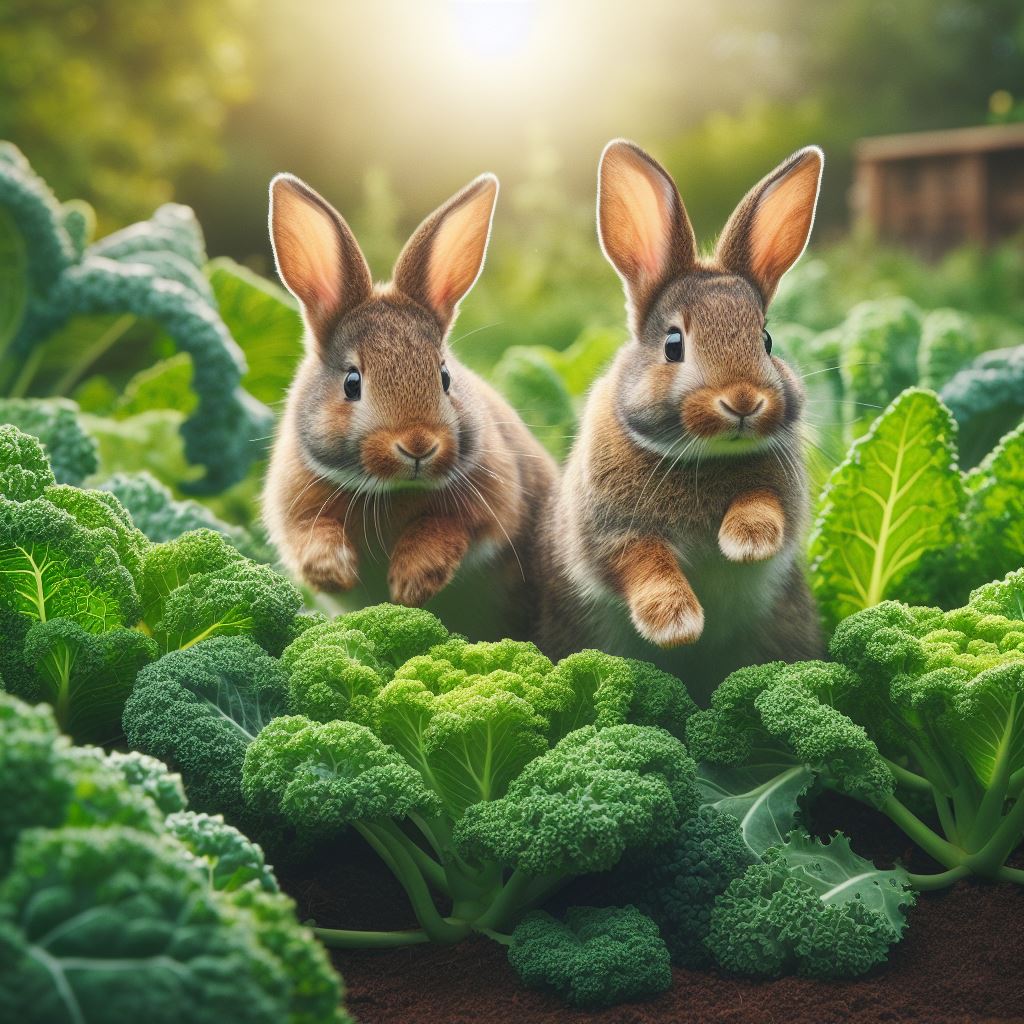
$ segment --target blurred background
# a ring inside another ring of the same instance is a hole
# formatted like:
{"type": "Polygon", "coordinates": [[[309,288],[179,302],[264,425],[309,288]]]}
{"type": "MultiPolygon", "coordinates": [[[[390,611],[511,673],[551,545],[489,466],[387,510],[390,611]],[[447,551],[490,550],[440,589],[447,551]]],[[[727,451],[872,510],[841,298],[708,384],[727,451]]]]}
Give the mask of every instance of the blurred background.
{"type": "MultiPolygon", "coordinates": [[[[619,284],[599,258],[592,220],[596,160],[608,138],[625,134],[651,149],[675,175],[699,235],[708,243],[744,190],[792,150],[811,141],[821,144],[829,157],[815,242],[819,246],[847,234],[855,141],[864,136],[1024,119],[1024,8],[1018,0],[722,0],[714,4],[649,0],[300,0],[4,0],[0,17],[0,136],[15,141],[60,198],[82,197],[95,205],[102,232],[143,217],[169,198],[194,206],[212,255],[230,255],[263,272],[270,270],[265,224],[267,181],[284,168],[304,177],[333,201],[355,227],[376,275],[386,277],[401,241],[421,216],[476,173],[492,169],[505,185],[497,216],[492,263],[471,303],[515,315],[546,295],[580,294],[589,319],[620,316],[619,284]]],[[[543,328],[548,342],[582,325],[568,309],[543,328]]],[[[484,358],[509,340],[504,330],[479,341],[484,358]]],[[[535,316],[517,322],[515,330],[529,336],[535,316]]]]}
{"type": "MultiPolygon", "coordinates": [[[[875,343],[900,353],[931,352],[930,310],[956,310],[963,360],[1024,342],[1024,7],[1019,0],[724,0],[715,3],[593,0],[102,0],[4,0],[0,6],[0,137],[14,143],[60,201],[85,199],[96,213],[81,230],[101,239],[173,200],[195,209],[190,259],[210,285],[179,269],[179,279],[213,302],[249,364],[241,384],[258,400],[277,409],[302,348],[288,297],[230,265],[273,277],[266,223],[268,180],[281,169],[299,174],[330,199],[353,225],[376,277],[385,279],[404,240],[425,214],[484,169],[497,172],[503,184],[486,271],[464,305],[453,337],[461,359],[494,378],[556,455],[566,450],[585,389],[624,338],[623,298],[618,280],[599,252],[594,229],[595,165],[609,137],[631,136],[671,170],[706,248],[744,191],[792,151],[814,141],[827,152],[823,191],[810,251],[785,281],[771,312],[776,342],[814,381],[822,480],[865,417],[915,380],[939,387],[961,364],[954,361],[939,374],[881,375],[862,394],[853,378],[866,361],[840,327],[859,302],[900,300],[876,311],[875,343]]],[[[104,468],[148,468],[177,491],[184,474],[180,452],[160,463],[190,405],[188,345],[112,309],[106,319],[76,314],[23,366],[17,337],[0,372],[0,395],[68,396],[94,417],[104,468]],[[163,442],[154,431],[102,425],[160,407],[163,442]]],[[[252,520],[259,464],[220,508],[232,520],[252,520]]],[[[101,244],[95,254],[138,247],[132,235],[101,244]]],[[[201,438],[206,406],[194,421],[194,449],[216,445],[201,438]]],[[[252,439],[265,444],[271,428],[246,426],[252,439]]],[[[163,237],[158,215],[143,231],[163,237]]],[[[239,407],[240,424],[260,420],[239,407]]]]}

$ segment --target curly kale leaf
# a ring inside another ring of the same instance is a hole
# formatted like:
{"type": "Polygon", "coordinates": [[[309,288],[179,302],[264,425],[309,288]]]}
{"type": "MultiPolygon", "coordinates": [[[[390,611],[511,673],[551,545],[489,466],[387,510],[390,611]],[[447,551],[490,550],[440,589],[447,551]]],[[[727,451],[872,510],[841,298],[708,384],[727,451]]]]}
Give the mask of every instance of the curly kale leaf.
{"type": "Polygon", "coordinates": [[[45,489],[55,481],[44,447],[37,438],[25,433],[12,424],[1,424],[0,429],[0,496],[14,502],[26,501],[41,496],[45,489]]]}
{"type": "Polygon", "coordinates": [[[283,815],[295,824],[331,831],[355,824],[403,818],[413,811],[435,813],[438,799],[427,790],[416,771],[364,726],[345,721],[316,723],[302,716],[285,716],[267,725],[246,752],[243,770],[243,790],[250,805],[283,815]]]}
{"type": "Polygon", "coordinates": [[[853,853],[845,836],[836,835],[828,845],[798,832],[784,845],[766,852],[764,860],[749,867],[715,902],[706,943],[719,965],[730,971],[764,978],[793,973],[825,979],[859,976],[887,958],[889,949],[902,935],[906,909],[915,901],[902,871],[882,871],[853,853]]]}
{"type": "Polygon", "coordinates": [[[142,670],[124,709],[123,728],[131,746],[166,762],[182,774],[193,808],[202,812],[223,813],[231,823],[261,825],[249,817],[241,793],[242,762],[247,748],[265,725],[287,709],[287,675],[280,665],[247,637],[223,637],[205,640],[183,651],[169,653],[142,670]]]}
{"type": "Polygon", "coordinates": [[[967,550],[964,560],[969,567],[970,581],[1001,579],[1008,571],[1024,566],[1024,421],[1017,428],[1003,437],[998,444],[966,478],[965,487],[967,497],[961,543],[967,550]]]}
{"type": "Polygon", "coordinates": [[[204,505],[192,500],[177,501],[168,488],[146,471],[131,473],[118,473],[97,485],[100,489],[111,492],[127,510],[137,528],[143,532],[150,541],[161,543],[175,539],[188,532],[199,529],[209,529],[221,534],[234,547],[244,555],[258,561],[271,561],[270,553],[244,529],[222,521],[204,505]]]}
{"type": "Polygon", "coordinates": [[[38,438],[44,445],[56,482],[78,486],[98,469],[97,444],[83,429],[79,421],[77,404],[66,399],[24,399],[0,398],[0,421],[15,425],[24,432],[38,438]]]}
{"type": "Polygon", "coordinates": [[[0,964],[6,965],[0,993],[0,1017],[11,1020],[128,1020],[141,1016],[152,1022],[237,1020],[251,1024],[273,1024],[286,1018],[289,986],[284,966],[262,951],[254,937],[206,887],[199,865],[185,860],[177,843],[129,829],[28,830],[19,839],[12,870],[0,883],[0,964]]]}
{"type": "Polygon", "coordinates": [[[158,647],[151,638],[134,629],[114,628],[102,633],[91,633],[71,619],[57,618],[32,625],[25,637],[23,651],[26,662],[34,667],[42,698],[52,705],[61,727],[79,742],[109,743],[121,737],[121,715],[139,670],[158,656],[158,647]]]}
{"type": "Polygon", "coordinates": [[[715,899],[756,860],[736,818],[711,806],[706,806],[680,826],[667,843],[627,854],[609,876],[602,890],[613,902],[634,904],[656,922],[674,963],[689,968],[704,968],[711,964],[712,958],[705,944],[715,899]]]}
{"type": "Polygon", "coordinates": [[[210,886],[219,891],[233,891],[245,886],[254,885],[266,892],[276,892],[280,889],[273,871],[265,862],[262,849],[231,825],[226,824],[222,816],[182,810],[167,816],[166,823],[167,829],[196,856],[206,863],[209,873],[210,886]]]}
{"type": "Polygon", "coordinates": [[[655,995],[668,989],[672,979],[668,951],[655,923],[633,906],[603,908],[591,907],[570,907],[561,921],[542,910],[527,914],[515,928],[509,948],[509,962],[527,987],[554,990],[571,1005],[590,1008],[606,1007],[655,995]]]}
{"type": "Polygon", "coordinates": [[[494,861],[533,875],[568,877],[612,868],[627,850],[666,842],[679,822],[695,812],[698,802],[694,764],[681,743],[662,729],[622,724],[598,731],[593,725],[576,730],[524,769],[501,799],[471,805],[457,824],[454,836],[468,858],[494,861]]]}
{"type": "MultiPolygon", "coordinates": [[[[731,674],[714,692],[710,708],[694,715],[689,721],[687,737],[691,753],[698,761],[712,765],[745,769],[754,788],[743,797],[762,806],[773,796],[792,798],[805,790],[809,783],[805,769],[828,781],[829,786],[876,806],[883,804],[893,791],[894,783],[890,769],[861,725],[856,724],[838,709],[857,686],[856,678],[841,666],[821,662],[773,663],[741,669],[731,674]]],[[[711,801],[745,821],[742,803],[711,801]]],[[[756,828],[764,829],[763,818],[756,828]]]]}
{"type": "Polygon", "coordinates": [[[51,486],[46,495],[17,503],[0,498],[0,602],[29,618],[42,622],[59,617],[71,618],[89,632],[99,633],[123,625],[135,624],[139,616],[139,601],[132,575],[121,559],[126,549],[109,513],[89,492],[77,491],[74,502],[67,502],[68,509],[59,507],[48,498],[57,490],[51,486]]]}
{"type": "Polygon", "coordinates": [[[968,366],[960,370],[942,389],[941,397],[959,424],[961,464],[967,467],[975,466],[987,454],[1004,434],[1018,425],[1024,417],[1024,344],[1016,347],[997,349],[982,353],[968,366]]]}
{"type": "Polygon", "coordinates": [[[561,659],[555,669],[554,681],[565,684],[572,695],[565,707],[551,715],[551,734],[556,740],[582,725],[595,724],[600,727],[628,723],[660,726],[680,738],[684,737],[687,720],[698,708],[680,680],[649,663],[632,659],[615,657],[596,650],[585,650],[561,659]]]}
{"type": "Polygon", "coordinates": [[[163,652],[184,649],[206,638],[248,635],[270,652],[278,655],[292,637],[292,623],[301,606],[301,595],[290,581],[273,569],[245,558],[219,534],[209,530],[193,530],[172,541],[150,547],[145,555],[140,584],[143,619],[163,652]]]}

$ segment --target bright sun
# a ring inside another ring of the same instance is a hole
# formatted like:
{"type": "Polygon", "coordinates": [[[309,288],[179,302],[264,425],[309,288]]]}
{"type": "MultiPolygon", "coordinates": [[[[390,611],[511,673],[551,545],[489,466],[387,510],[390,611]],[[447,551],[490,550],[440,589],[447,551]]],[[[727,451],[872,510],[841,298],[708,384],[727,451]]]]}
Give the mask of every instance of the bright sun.
{"type": "Polygon", "coordinates": [[[468,56],[488,59],[516,57],[527,47],[536,21],[537,0],[450,0],[459,40],[468,56]]]}

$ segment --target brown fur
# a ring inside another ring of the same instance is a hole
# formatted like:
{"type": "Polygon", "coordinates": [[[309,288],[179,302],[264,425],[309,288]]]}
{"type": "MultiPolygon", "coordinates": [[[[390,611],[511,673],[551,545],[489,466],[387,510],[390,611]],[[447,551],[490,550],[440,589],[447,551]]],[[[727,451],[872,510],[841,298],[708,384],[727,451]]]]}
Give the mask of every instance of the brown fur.
{"type": "Polygon", "coordinates": [[[553,658],[588,645],[650,659],[681,675],[702,697],[732,668],[775,658],[813,657],[821,653],[817,615],[800,569],[801,540],[809,510],[799,424],[804,395],[799,379],[781,359],[766,354],[762,337],[766,306],[782,273],[800,255],[810,227],[820,165],[818,150],[795,155],[751,191],[734,214],[712,259],[689,258],[697,246],[674,184],[658,164],[631,144],[618,142],[606,148],[599,183],[599,226],[605,252],[624,280],[633,335],[589,397],[562,482],[551,496],[542,541],[545,565],[541,644],[553,658]],[[684,360],[668,363],[663,344],[670,328],[684,333],[684,360]],[[659,249],[662,262],[650,262],[648,237],[672,239],[659,249]],[[664,210],[671,223],[630,228],[652,216],[651,210],[664,210]],[[650,190],[666,201],[651,206],[650,190]],[[813,192],[807,186],[810,166],[814,168],[813,192]]]}
{"type": "Polygon", "coordinates": [[[628,605],[634,625],[644,638],[665,647],[673,647],[696,641],[703,627],[703,613],[698,600],[671,551],[661,540],[642,536],[623,549],[611,561],[612,575],[628,605]]]}
{"type": "MultiPolygon", "coordinates": [[[[319,590],[348,591],[358,583],[362,566],[382,551],[390,561],[386,580],[392,600],[421,606],[449,583],[466,556],[476,547],[495,563],[494,580],[514,580],[509,600],[534,610],[532,567],[537,508],[553,484],[556,467],[506,401],[454,358],[446,341],[459,301],[474,282],[483,259],[497,183],[486,175],[462,191],[423,222],[399,257],[393,283],[376,287],[353,305],[345,305],[348,286],[323,287],[318,279],[331,254],[316,253],[292,263],[290,249],[304,240],[291,229],[275,242],[281,276],[301,301],[312,342],[293,383],[273,451],[264,494],[264,519],[286,566],[319,590]],[[361,373],[362,393],[358,401],[346,398],[342,383],[352,367],[361,373]],[[338,308],[322,307],[324,295],[340,296],[338,308]],[[442,390],[441,365],[450,372],[450,391],[442,390]]],[[[363,258],[340,216],[317,196],[313,212],[336,219],[337,274],[362,277],[351,267],[363,258]]],[[[288,201],[312,191],[287,179],[273,194],[286,187],[288,201]]],[[[283,217],[274,213],[271,228],[284,232],[283,217]]]]}

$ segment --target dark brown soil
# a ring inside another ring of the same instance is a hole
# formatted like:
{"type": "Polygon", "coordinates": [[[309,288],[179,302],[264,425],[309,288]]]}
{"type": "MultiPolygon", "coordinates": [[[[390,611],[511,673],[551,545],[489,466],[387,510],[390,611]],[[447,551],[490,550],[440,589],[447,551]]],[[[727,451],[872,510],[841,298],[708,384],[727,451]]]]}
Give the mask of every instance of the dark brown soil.
{"type": "MultiPolygon", "coordinates": [[[[571,1010],[553,996],[524,989],[508,966],[504,948],[484,938],[452,948],[421,946],[386,952],[334,952],[334,963],[347,981],[349,1010],[364,1024],[768,1024],[1024,1024],[1024,894],[1019,886],[961,883],[949,891],[924,895],[910,913],[908,935],[892,952],[889,963],[858,980],[828,983],[795,978],[758,982],[676,968],[672,989],[656,999],[594,1012],[571,1010]]],[[[299,902],[301,914],[325,925],[359,928],[402,928],[414,925],[400,889],[384,869],[354,842],[338,848],[332,867],[292,874],[284,883],[299,902]]],[[[855,805],[833,800],[819,808],[813,826],[822,835],[839,826],[855,837],[855,850],[883,862],[895,855],[909,859],[915,854],[888,822],[855,805]]],[[[933,869],[919,854],[909,865],[920,872],[933,869]]]]}

